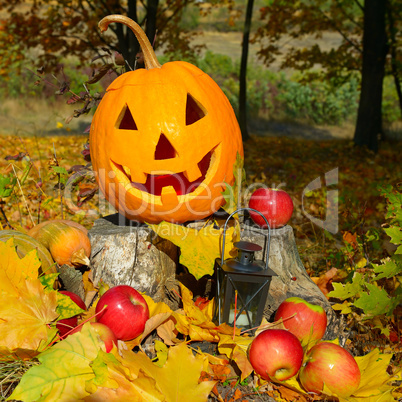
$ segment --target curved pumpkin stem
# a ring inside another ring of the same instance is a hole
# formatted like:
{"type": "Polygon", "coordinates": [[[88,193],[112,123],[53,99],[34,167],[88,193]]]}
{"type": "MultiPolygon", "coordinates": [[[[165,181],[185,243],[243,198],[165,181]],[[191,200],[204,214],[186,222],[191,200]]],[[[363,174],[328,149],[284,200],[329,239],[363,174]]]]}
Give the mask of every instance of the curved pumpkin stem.
{"type": "Polygon", "coordinates": [[[140,45],[142,52],[143,52],[145,68],[148,70],[154,68],[161,68],[161,64],[159,63],[152,46],[145,33],[139,25],[134,21],[126,16],[120,15],[110,15],[105,17],[100,21],[98,25],[101,31],[102,32],[106,31],[110,23],[115,22],[121,23],[129,27],[135,35],[140,45]]]}

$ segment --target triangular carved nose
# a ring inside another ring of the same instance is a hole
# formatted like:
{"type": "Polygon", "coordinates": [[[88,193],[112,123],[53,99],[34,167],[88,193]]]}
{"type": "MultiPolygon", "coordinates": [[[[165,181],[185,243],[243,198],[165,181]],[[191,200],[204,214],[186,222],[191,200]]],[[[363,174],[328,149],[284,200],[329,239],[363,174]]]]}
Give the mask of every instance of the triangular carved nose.
{"type": "Polygon", "coordinates": [[[154,159],[157,160],[162,160],[175,158],[177,154],[176,151],[169,141],[166,136],[162,133],[160,136],[158,143],[155,150],[155,155],[154,159]]]}

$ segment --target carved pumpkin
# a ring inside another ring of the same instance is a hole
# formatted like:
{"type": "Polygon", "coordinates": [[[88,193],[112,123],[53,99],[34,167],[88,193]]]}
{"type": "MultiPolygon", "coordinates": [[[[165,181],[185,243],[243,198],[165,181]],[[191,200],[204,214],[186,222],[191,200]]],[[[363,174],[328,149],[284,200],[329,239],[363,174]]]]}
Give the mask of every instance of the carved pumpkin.
{"type": "Polygon", "coordinates": [[[99,24],[100,30],[105,31],[111,22],[121,22],[133,30],[141,46],[144,56],[145,68],[125,73],[112,82],[96,111],[91,125],[90,138],[91,158],[100,188],[109,202],[122,214],[130,219],[142,222],[157,223],[164,221],[180,223],[205,218],[219,209],[225,203],[221,195],[226,183],[234,184],[233,167],[238,152],[243,157],[243,150],[240,130],[233,110],[228,100],[217,84],[206,74],[190,63],[177,61],[160,65],[146,36],[138,24],[124,16],[113,15],[104,18],[99,24]]]}

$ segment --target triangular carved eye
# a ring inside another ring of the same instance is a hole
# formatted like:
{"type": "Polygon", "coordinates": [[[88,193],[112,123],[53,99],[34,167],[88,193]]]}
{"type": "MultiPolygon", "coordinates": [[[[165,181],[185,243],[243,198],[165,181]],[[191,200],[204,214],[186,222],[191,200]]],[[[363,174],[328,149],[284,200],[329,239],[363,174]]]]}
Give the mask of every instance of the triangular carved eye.
{"type": "Polygon", "coordinates": [[[206,113],[202,105],[189,94],[187,94],[186,111],[186,125],[190,125],[194,123],[203,118],[206,114],[206,113]]]}
{"type": "Polygon", "coordinates": [[[119,129],[132,130],[138,130],[137,126],[132,115],[128,105],[125,105],[120,114],[116,125],[119,129]]]}

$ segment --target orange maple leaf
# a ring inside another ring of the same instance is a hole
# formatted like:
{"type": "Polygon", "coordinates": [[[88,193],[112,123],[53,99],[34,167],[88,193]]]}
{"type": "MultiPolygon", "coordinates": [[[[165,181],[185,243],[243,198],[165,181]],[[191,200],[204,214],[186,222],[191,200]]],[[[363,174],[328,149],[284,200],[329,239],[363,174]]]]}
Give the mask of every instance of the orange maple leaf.
{"type": "Polygon", "coordinates": [[[333,290],[332,281],[337,277],[338,273],[338,269],[334,267],[330,269],[330,270],[323,274],[318,277],[313,277],[311,278],[316,284],[326,297],[328,293],[333,290]]]}

